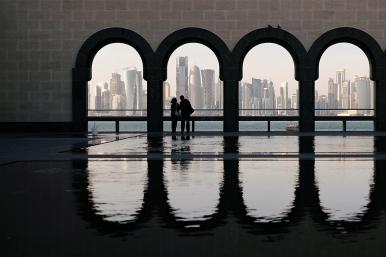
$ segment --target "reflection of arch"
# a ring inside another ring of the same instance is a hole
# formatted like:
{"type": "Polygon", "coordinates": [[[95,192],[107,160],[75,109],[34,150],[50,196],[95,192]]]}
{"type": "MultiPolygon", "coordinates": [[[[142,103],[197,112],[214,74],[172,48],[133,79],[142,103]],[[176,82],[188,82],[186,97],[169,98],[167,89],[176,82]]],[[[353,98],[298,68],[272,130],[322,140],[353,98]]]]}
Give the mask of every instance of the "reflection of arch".
{"type": "Polygon", "coordinates": [[[88,165],[88,160],[83,161],[73,161],[73,168],[75,169],[73,173],[73,187],[77,190],[73,190],[78,202],[78,212],[90,225],[101,233],[119,235],[123,235],[139,228],[141,224],[145,222],[150,218],[150,214],[153,208],[154,207],[145,200],[149,198],[149,188],[145,188],[144,195],[144,201],[140,210],[135,215],[133,220],[126,223],[122,223],[105,220],[103,216],[98,214],[98,212],[93,203],[91,192],[88,191],[89,185],[89,175],[87,171],[88,165]]]}
{"type": "Polygon", "coordinates": [[[199,28],[185,28],[174,32],[165,38],[160,44],[156,51],[157,64],[160,71],[161,80],[165,81],[167,77],[167,66],[169,58],[174,51],[179,47],[187,43],[198,43],[202,44],[206,46],[213,51],[217,58],[219,63],[219,75],[221,80],[224,80],[224,69],[226,69],[230,62],[231,54],[228,48],[221,38],[215,34],[207,30],[199,28]]]}
{"type": "Polygon", "coordinates": [[[329,31],[320,36],[312,45],[308,52],[307,57],[307,64],[311,66],[311,70],[313,79],[317,81],[319,74],[319,65],[320,59],[323,54],[327,48],[337,43],[349,43],[353,44],[361,49],[366,55],[369,61],[370,65],[370,76],[372,80],[377,80],[382,76],[381,71],[377,71],[377,67],[384,66],[385,62],[383,56],[383,52],[381,48],[374,38],[365,32],[355,28],[345,27],[337,28],[329,31]]]}
{"type": "Polygon", "coordinates": [[[84,42],[79,51],[76,58],[76,62],[72,72],[73,85],[72,88],[72,122],[74,131],[83,132],[87,132],[87,83],[91,78],[91,73],[92,61],[99,50],[105,46],[112,43],[124,43],[133,47],[140,54],[143,64],[143,76],[145,80],[147,80],[149,71],[149,65],[153,63],[153,58],[154,54],[152,49],[145,39],[135,32],[121,28],[108,28],[95,33],[84,42]]]}
{"type": "MultiPolygon", "coordinates": [[[[374,188],[371,188],[368,205],[364,206],[366,210],[363,214],[357,216],[357,221],[328,221],[328,215],[322,208],[319,196],[319,189],[316,184],[315,173],[315,158],[309,159],[305,158],[304,160],[300,159],[299,162],[300,167],[299,176],[299,184],[295,194],[296,194],[293,214],[299,218],[304,216],[308,212],[309,212],[313,220],[320,225],[322,230],[335,234],[339,234],[347,232],[353,233],[360,232],[373,228],[377,220],[376,218],[379,214],[381,210],[380,202],[383,189],[382,188],[383,184],[379,176],[382,173],[378,166],[379,166],[378,161],[374,161],[374,188]]],[[[313,144],[313,136],[311,141],[309,137],[300,137],[300,144],[306,144],[301,148],[306,149],[314,149],[313,144]]]]}
{"type": "MultiPolygon", "coordinates": [[[[148,183],[144,195],[142,208],[132,222],[124,224],[104,220],[93,206],[88,189],[88,176],[85,172],[87,168],[87,161],[73,161],[73,181],[74,193],[77,201],[79,213],[93,228],[102,233],[122,235],[139,228],[146,222],[156,215],[161,217],[167,228],[177,229],[184,232],[190,232],[209,231],[227,222],[226,217],[234,216],[242,226],[252,233],[280,233],[288,231],[290,227],[295,225],[302,221],[306,215],[310,215],[315,223],[324,231],[339,234],[344,231],[355,233],[364,231],[373,228],[378,222],[377,217],[386,209],[384,200],[386,176],[382,171],[385,164],[383,160],[375,161],[374,186],[370,193],[370,201],[366,207],[367,211],[354,222],[343,221],[333,222],[327,220],[328,216],[321,208],[318,189],[315,183],[315,159],[306,157],[299,160],[299,174],[298,185],[295,191],[295,199],[292,207],[285,216],[278,222],[258,223],[256,219],[248,215],[243,199],[242,190],[239,179],[239,160],[224,160],[223,186],[220,191],[220,198],[215,212],[202,221],[181,221],[173,214],[173,210],[168,202],[168,195],[163,176],[163,160],[148,160],[148,183]]],[[[224,153],[238,153],[238,137],[224,137],[224,153]]],[[[159,140],[149,141],[149,150],[156,145],[163,144],[159,140]]],[[[308,136],[300,139],[299,144],[312,144],[308,136]],[[301,142],[304,138],[307,142],[301,142]]],[[[304,146],[298,148],[309,149],[314,148],[311,146],[304,146]]]]}
{"type": "Polygon", "coordinates": [[[233,55],[233,61],[238,67],[238,80],[241,80],[243,73],[243,66],[244,58],[252,48],[260,44],[265,43],[274,43],[279,45],[285,48],[290,54],[294,62],[295,68],[295,79],[299,80],[300,71],[303,59],[306,55],[306,51],[304,47],[300,41],[294,36],[290,33],[284,30],[280,29],[266,28],[255,30],[249,33],[239,40],[232,53],[233,55]]]}

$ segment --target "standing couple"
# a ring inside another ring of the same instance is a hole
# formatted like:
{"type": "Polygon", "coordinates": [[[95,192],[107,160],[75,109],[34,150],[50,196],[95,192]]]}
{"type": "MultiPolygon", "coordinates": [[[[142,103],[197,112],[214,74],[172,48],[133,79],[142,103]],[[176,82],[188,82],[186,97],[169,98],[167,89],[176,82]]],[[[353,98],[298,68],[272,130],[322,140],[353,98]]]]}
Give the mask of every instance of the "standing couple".
{"type": "Polygon", "coordinates": [[[180,102],[178,105],[177,99],[175,98],[174,97],[171,101],[171,114],[172,128],[172,132],[175,133],[176,131],[177,123],[179,118],[181,118],[181,133],[184,133],[185,127],[186,125],[186,130],[188,134],[190,131],[190,116],[194,111],[189,101],[190,100],[185,99],[183,95],[181,95],[180,98],[180,102]]]}

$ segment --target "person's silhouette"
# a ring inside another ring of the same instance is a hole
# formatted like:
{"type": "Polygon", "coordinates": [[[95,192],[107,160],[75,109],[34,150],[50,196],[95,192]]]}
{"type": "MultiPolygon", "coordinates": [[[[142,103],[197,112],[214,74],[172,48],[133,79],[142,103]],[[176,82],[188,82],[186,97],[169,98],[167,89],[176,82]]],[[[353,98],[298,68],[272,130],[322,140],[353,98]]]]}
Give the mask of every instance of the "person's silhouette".
{"type": "Polygon", "coordinates": [[[172,133],[175,133],[179,117],[180,117],[179,108],[180,110],[179,104],[177,102],[177,98],[173,97],[171,101],[171,117],[172,129],[172,133]]]}
{"type": "Polygon", "coordinates": [[[184,133],[185,127],[186,125],[186,130],[188,134],[190,131],[190,116],[194,111],[189,101],[190,100],[185,99],[183,95],[181,95],[180,98],[180,105],[179,105],[181,116],[181,133],[184,133]]]}

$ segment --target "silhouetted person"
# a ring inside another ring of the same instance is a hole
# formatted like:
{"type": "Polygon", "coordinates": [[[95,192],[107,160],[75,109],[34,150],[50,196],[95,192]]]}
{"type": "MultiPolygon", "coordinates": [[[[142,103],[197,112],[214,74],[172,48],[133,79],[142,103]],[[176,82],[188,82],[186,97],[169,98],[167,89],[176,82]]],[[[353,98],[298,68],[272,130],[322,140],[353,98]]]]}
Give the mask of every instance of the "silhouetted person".
{"type": "Polygon", "coordinates": [[[183,95],[181,95],[180,98],[180,104],[181,122],[181,133],[184,133],[185,127],[186,124],[186,130],[189,134],[190,130],[190,116],[194,111],[189,101],[190,100],[185,99],[183,95]]]}
{"type": "Polygon", "coordinates": [[[179,110],[180,108],[179,104],[177,102],[177,98],[173,97],[171,101],[171,114],[172,132],[174,133],[176,132],[176,128],[177,126],[178,120],[180,116],[179,110]]]}

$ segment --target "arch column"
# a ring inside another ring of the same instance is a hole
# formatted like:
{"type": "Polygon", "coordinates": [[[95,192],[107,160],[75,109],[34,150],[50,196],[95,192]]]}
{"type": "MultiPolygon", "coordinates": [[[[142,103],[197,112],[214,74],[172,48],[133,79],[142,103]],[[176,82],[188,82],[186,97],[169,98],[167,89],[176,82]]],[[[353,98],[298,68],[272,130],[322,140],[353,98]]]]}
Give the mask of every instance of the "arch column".
{"type": "Polygon", "coordinates": [[[379,79],[374,80],[375,86],[375,120],[374,129],[375,131],[384,132],[386,131],[386,67],[382,67],[378,73],[379,74],[381,74],[379,79]]]}
{"type": "Polygon", "coordinates": [[[316,74],[313,68],[308,65],[303,61],[301,67],[296,75],[296,79],[298,80],[299,92],[298,98],[299,120],[299,132],[314,132],[315,130],[315,86],[316,74]]]}
{"type": "Polygon", "coordinates": [[[163,132],[163,84],[164,80],[162,74],[156,70],[152,70],[150,77],[147,82],[147,132],[163,132]]]}
{"type": "Polygon", "coordinates": [[[91,78],[90,70],[86,68],[83,69],[79,68],[73,68],[72,73],[72,96],[73,94],[72,103],[72,132],[82,133],[87,135],[88,129],[87,115],[88,109],[87,93],[88,91],[88,82],[91,78]]]}
{"type": "Polygon", "coordinates": [[[239,80],[237,77],[237,69],[231,69],[233,70],[226,71],[224,75],[223,87],[223,118],[224,116],[223,131],[226,132],[239,132],[239,80]]]}
{"type": "Polygon", "coordinates": [[[298,106],[299,112],[299,131],[304,132],[313,132],[315,129],[315,110],[314,112],[315,104],[315,82],[312,80],[300,80],[299,83],[299,108],[298,106]]]}

